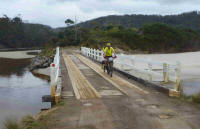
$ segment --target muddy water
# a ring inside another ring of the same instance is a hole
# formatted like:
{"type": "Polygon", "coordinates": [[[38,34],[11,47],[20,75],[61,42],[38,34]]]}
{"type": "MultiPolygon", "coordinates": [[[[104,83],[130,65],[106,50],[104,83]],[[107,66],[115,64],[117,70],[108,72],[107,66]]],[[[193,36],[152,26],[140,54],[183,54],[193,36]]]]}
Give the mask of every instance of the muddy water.
{"type": "Polygon", "coordinates": [[[34,115],[41,111],[42,105],[42,101],[41,99],[43,95],[47,95],[50,94],[49,82],[46,80],[36,77],[30,72],[28,71],[27,67],[30,63],[30,59],[10,59],[0,58],[0,128],[2,128],[3,124],[3,122],[7,119],[18,119],[18,120],[22,117],[28,114],[34,115]]]}
{"type": "Polygon", "coordinates": [[[188,96],[190,96],[195,95],[200,93],[200,79],[187,79],[183,80],[181,84],[183,91],[184,94],[188,96]]]}

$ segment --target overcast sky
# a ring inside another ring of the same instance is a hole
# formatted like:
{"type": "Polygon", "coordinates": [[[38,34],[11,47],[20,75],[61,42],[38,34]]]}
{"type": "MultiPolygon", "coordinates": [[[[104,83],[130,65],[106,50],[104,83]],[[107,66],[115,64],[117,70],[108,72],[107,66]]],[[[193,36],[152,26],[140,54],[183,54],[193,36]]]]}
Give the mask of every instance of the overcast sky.
{"type": "Polygon", "coordinates": [[[7,16],[12,17],[16,16],[20,13],[23,20],[27,20],[32,23],[39,23],[49,25],[52,27],[60,27],[65,26],[64,21],[68,18],[74,19],[75,15],[78,17],[79,22],[88,20],[102,16],[117,14],[117,15],[128,14],[159,14],[163,15],[170,14],[176,14],[196,10],[200,10],[200,0],[0,0],[0,15],[6,14],[7,16]]]}

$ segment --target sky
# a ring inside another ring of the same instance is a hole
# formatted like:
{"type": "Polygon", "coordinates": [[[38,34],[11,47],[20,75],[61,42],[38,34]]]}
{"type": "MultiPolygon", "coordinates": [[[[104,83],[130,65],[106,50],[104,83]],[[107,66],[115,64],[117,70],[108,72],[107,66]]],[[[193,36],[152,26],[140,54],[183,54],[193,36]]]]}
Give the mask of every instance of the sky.
{"type": "Polygon", "coordinates": [[[32,23],[38,23],[48,25],[54,28],[66,26],[65,25],[64,21],[69,18],[73,20],[77,17],[78,22],[81,22],[93,19],[102,16],[112,15],[135,14],[157,14],[161,15],[178,14],[182,13],[196,10],[200,10],[200,0],[0,0],[0,14],[1,16],[5,14],[9,17],[14,17],[20,15],[21,18],[27,22],[32,23]]]}

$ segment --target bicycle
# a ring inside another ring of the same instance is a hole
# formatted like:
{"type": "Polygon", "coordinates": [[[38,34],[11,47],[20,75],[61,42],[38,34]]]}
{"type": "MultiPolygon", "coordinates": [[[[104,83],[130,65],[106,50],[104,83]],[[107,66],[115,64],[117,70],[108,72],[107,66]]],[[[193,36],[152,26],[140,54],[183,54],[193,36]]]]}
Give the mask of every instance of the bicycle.
{"type": "Polygon", "coordinates": [[[107,57],[106,61],[105,65],[106,64],[104,67],[104,73],[105,71],[106,69],[108,76],[109,74],[111,78],[113,74],[113,61],[116,57],[117,56],[113,57],[107,57]]]}

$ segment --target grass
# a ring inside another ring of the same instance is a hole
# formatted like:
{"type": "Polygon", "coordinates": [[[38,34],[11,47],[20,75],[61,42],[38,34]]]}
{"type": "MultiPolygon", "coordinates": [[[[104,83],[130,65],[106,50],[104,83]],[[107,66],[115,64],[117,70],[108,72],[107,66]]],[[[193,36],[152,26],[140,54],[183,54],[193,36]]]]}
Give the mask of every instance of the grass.
{"type": "MultiPolygon", "coordinates": [[[[55,113],[58,108],[53,108],[56,110],[50,110],[52,111],[47,110],[50,112],[43,112],[43,114],[39,115],[37,119],[37,117],[34,117],[30,115],[28,115],[22,118],[21,121],[18,121],[9,119],[4,122],[4,128],[2,129],[48,129],[52,127],[52,125],[55,125],[55,123],[50,120],[55,118],[53,117],[52,119],[52,114],[54,111],[55,113]]],[[[64,102],[61,101],[61,102],[56,105],[56,107],[60,107],[64,106],[64,102]]]]}
{"type": "Polygon", "coordinates": [[[193,102],[198,103],[200,103],[200,93],[197,94],[193,96],[192,97],[193,102]]]}
{"type": "Polygon", "coordinates": [[[191,102],[198,103],[200,104],[200,93],[198,93],[198,94],[190,96],[188,96],[184,94],[181,96],[181,99],[184,100],[191,102]]]}
{"type": "Polygon", "coordinates": [[[4,126],[5,128],[3,129],[21,129],[17,121],[15,120],[11,120],[9,119],[4,122],[4,126]]]}
{"type": "Polygon", "coordinates": [[[36,117],[34,117],[30,115],[28,115],[24,117],[19,121],[10,119],[7,119],[4,123],[4,128],[2,129],[48,129],[55,125],[55,121],[53,122],[50,120],[55,119],[52,114],[54,113],[60,108],[62,108],[65,104],[65,102],[61,101],[59,103],[54,106],[55,107],[51,109],[43,112],[39,115],[36,117]]]}
{"type": "Polygon", "coordinates": [[[39,55],[40,56],[45,56],[49,57],[54,56],[56,52],[55,48],[46,48],[42,49],[42,50],[39,55]]]}
{"type": "Polygon", "coordinates": [[[29,115],[25,116],[27,117],[21,118],[23,119],[19,122],[11,120],[6,120],[4,124],[4,129],[44,129],[48,128],[48,117],[46,116],[42,116],[37,120],[31,116],[29,115]]]}

